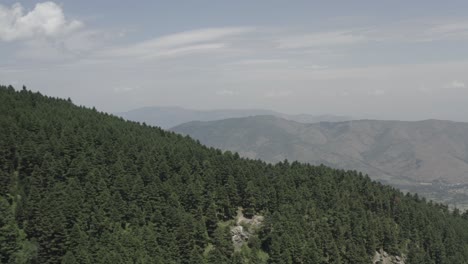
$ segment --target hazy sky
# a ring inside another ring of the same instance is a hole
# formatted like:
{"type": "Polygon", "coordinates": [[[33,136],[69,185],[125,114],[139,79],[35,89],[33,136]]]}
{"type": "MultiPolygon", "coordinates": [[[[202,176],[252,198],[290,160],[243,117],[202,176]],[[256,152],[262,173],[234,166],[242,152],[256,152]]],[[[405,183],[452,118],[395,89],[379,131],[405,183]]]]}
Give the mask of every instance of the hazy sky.
{"type": "Polygon", "coordinates": [[[251,1],[162,1],[68,0],[53,2],[0,0],[0,83],[27,87],[53,96],[70,97],[77,103],[112,112],[123,111],[143,106],[170,105],[199,109],[228,108],[264,108],[290,113],[331,114],[350,115],[359,118],[371,118],[411,120],[432,118],[468,121],[468,1],[251,1]]]}

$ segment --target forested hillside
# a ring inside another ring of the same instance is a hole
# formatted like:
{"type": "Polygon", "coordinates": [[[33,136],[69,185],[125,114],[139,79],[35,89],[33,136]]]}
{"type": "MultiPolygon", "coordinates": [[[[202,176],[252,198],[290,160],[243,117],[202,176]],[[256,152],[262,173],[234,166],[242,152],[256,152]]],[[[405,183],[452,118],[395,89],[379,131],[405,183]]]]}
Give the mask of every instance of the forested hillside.
{"type": "Polygon", "coordinates": [[[313,263],[370,263],[375,251],[382,249],[390,254],[406,257],[406,263],[466,263],[468,259],[468,214],[448,210],[446,206],[426,202],[415,195],[404,195],[395,189],[375,182],[355,171],[346,171],[285,161],[274,165],[241,158],[236,154],[208,148],[189,138],[142,124],[131,122],[91,109],[76,106],[69,100],[50,98],[24,89],[18,92],[11,87],[0,87],[0,263],[313,263]],[[240,206],[247,217],[258,215],[266,217],[261,227],[240,250],[234,250],[229,230],[240,206]]]}
{"type": "Polygon", "coordinates": [[[446,203],[456,207],[468,209],[468,123],[439,120],[408,121],[362,120],[339,122],[325,122],[310,124],[304,124],[272,116],[257,116],[244,118],[236,118],[207,122],[191,122],[172,128],[175,132],[188,135],[208,146],[238,152],[241,156],[275,163],[286,159],[309,163],[316,165],[323,164],[336,168],[357,170],[370,175],[371,178],[404,190],[419,194],[427,198],[446,203]]]}

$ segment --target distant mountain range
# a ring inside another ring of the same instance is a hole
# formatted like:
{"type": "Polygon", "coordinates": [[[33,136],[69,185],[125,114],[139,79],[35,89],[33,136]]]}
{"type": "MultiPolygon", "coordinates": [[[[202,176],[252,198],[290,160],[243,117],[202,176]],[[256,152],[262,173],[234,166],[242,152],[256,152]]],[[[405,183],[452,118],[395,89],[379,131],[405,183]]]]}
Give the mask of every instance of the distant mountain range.
{"type": "Polygon", "coordinates": [[[334,122],[341,121],[351,120],[351,117],[346,116],[324,115],[316,115],[304,114],[292,115],[276,112],[271,110],[257,109],[229,109],[207,110],[195,110],[178,107],[144,107],[125,112],[115,114],[129,120],[141,122],[145,122],[150,125],[158,126],[162,128],[170,128],[186,122],[195,121],[207,121],[220,120],[230,118],[247,117],[251,116],[268,115],[274,116],[294,121],[305,123],[312,123],[326,121],[334,122]]]}
{"type": "Polygon", "coordinates": [[[434,200],[457,204],[468,202],[468,123],[435,120],[415,121],[417,122],[364,120],[339,122],[325,122],[306,124],[271,116],[256,116],[244,118],[235,118],[217,121],[204,122],[194,121],[174,127],[173,131],[189,135],[204,144],[226,150],[237,151],[241,156],[273,162],[281,161],[285,159],[318,164],[323,164],[339,168],[353,169],[367,173],[373,178],[400,188],[421,193],[434,200]]]}

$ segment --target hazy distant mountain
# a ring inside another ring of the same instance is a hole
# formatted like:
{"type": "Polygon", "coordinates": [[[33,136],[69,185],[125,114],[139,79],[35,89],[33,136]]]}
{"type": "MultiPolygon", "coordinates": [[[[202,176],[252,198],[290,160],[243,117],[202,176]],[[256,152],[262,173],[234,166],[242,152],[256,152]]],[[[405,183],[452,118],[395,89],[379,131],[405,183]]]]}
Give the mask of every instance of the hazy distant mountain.
{"type": "Polygon", "coordinates": [[[177,107],[145,107],[121,113],[117,113],[117,115],[129,120],[141,122],[145,122],[148,124],[158,126],[164,128],[170,128],[186,122],[195,121],[210,121],[230,118],[245,117],[263,115],[271,115],[294,121],[306,123],[312,123],[326,121],[332,122],[350,120],[350,117],[329,115],[311,115],[307,114],[291,115],[263,109],[230,109],[208,110],[194,110],[177,107]]]}
{"type": "Polygon", "coordinates": [[[437,200],[465,201],[468,188],[468,124],[448,121],[430,120],[413,122],[364,120],[340,122],[324,122],[312,124],[305,124],[270,116],[256,116],[258,117],[239,118],[208,122],[191,122],[172,128],[177,132],[189,135],[207,145],[237,152],[242,156],[274,162],[286,159],[319,164],[321,163],[339,168],[354,169],[368,173],[372,177],[407,190],[417,191],[437,200]]]}

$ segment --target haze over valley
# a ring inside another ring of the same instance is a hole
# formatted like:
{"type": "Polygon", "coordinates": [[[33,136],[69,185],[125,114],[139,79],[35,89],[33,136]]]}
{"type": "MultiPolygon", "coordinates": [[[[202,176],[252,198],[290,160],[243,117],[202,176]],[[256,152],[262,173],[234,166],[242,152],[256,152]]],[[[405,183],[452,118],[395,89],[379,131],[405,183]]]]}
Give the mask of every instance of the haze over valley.
{"type": "Polygon", "coordinates": [[[204,110],[199,110],[187,109],[180,107],[146,107],[115,114],[129,120],[140,122],[144,122],[150,125],[157,126],[163,128],[168,129],[187,122],[194,121],[211,121],[239,117],[244,117],[264,115],[271,115],[294,121],[306,123],[312,123],[326,121],[340,121],[351,120],[351,117],[346,116],[324,115],[298,114],[294,115],[276,112],[271,110],[257,109],[226,109],[204,110]]]}
{"type": "Polygon", "coordinates": [[[0,263],[37,264],[151,263],[168,264],[468,264],[468,1],[450,0],[400,1],[333,1],[201,0],[197,1],[29,0],[0,0],[0,263]]]}
{"type": "Polygon", "coordinates": [[[417,192],[431,199],[447,202],[453,205],[467,207],[468,198],[468,123],[463,123],[438,120],[428,120],[412,122],[400,121],[358,120],[340,122],[323,122],[312,124],[305,124],[270,116],[254,116],[256,117],[238,118],[207,122],[191,122],[174,127],[172,130],[192,137],[209,146],[237,152],[246,157],[263,160],[274,163],[287,159],[316,164],[323,164],[338,168],[355,170],[365,172],[373,178],[408,191],[417,192]]]}

